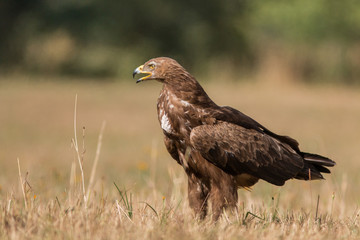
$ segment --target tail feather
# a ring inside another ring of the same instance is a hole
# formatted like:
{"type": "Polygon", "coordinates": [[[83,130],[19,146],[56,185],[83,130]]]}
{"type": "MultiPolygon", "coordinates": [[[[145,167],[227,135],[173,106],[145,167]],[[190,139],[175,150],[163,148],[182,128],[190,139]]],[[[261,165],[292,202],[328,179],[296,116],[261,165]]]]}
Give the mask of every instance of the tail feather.
{"type": "Polygon", "coordinates": [[[327,168],[323,166],[319,165],[314,165],[315,168],[320,172],[327,173],[331,173],[331,171],[327,168]]]}
{"type": "Polygon", "coordinates": [[[322,165],[330,167],[335,166],[336,164],[334,161],[326,157],[324,157],[320,155],[308,153],[302,153],[302,157],[308,162],[318,165],[322,165]]]}
{"type": "Polygon", "coordinates": [[[304,165],[303,169],[294,177],[298,179],[307,180],[324,179],[324,178],[321,173],[330,173],[330,170],[326,167],[332,167],[336,165],[336,163],[332,160],[326,157],[324,157],[320,155],[309,153],[304,153],[302,152],[301,154],[305,161],[304,160],[304,165]]]}

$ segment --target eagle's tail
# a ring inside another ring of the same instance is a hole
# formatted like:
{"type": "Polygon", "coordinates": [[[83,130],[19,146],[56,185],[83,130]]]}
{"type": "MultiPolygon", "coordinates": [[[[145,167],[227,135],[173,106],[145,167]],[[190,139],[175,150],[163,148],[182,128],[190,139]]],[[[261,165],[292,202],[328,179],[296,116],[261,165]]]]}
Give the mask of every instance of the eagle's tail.
{"type": "Polygon", "coordinates": [[[305,153],[301,152],[301,155],[304,159],[305,160],[303,169],[295,176],[295,178],[303,180],[307,180],[324,179],[324,178],[321,173],[330,173],[330,170],[326,167],[331,167],[335,166],[336,163],[332,160],[326,157],[321,156],[316,154],[309,153],[305,153]]]}

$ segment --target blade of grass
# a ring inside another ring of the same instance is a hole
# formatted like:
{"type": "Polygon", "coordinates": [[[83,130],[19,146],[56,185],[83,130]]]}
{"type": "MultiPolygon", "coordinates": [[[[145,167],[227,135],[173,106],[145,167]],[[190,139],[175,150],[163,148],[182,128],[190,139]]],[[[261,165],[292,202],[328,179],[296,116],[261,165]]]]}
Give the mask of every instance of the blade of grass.
{"type": "Polygon", "coordinates": [[[87,197],[89,200],[90,191],[93,186],[94,178],[95,178],[95,174],[97,166],[99,159],[102,143],[103,133],[106,125],[106,121],[103,121],[102,124],[99,135],[98,140],[97,146],[96,153],[93,165],[87,190],[87,197]]]}
{"type": "Polygon", "coordinates": [[[158,218],[159,217],[157,212],[151,205],[146,202],[139,202],[142,203],[146,204],[146,206],[150,208],[155,214],[158,218]]]}
{"type": "Polygon", "coordinates": [[[87,205],[87,199],[85,189],[84,175],[83,166],[78,146],[77,135],[76,126],[77,128],[77,93],[75,96],[74,115],[74,138],[72,139],[72,143],[74,147],[77,154],[77,157],[81,173],[81,177],[82,181],[81,180],[82,186],[82,190],[84,201],[84,205],[86,209],[87,205]]]}
{"type": "Polygon", "coordinates": [[[24,186],[21,173],[19,158],[17,158],[18,168],[19,174],[20,184],[24,200],[25,208],[27,211],[27,200],[26,198],[24,186]]]}
{"type": "Polygon", "coordinates": [[[56,200],[61,211],[61,205],[59,200],[57,196],[56,195],[56,200]]]}
{"type": "Polygon", "coordinates": [[[318,211],[319,203],[320,195],[318,195],[316,208],[315,221],[317,221],[318,217],[318,211]]]}
{"type": "Polygon", "coordinates": [[[118,201],[116,201],[118,209],[119,212],[119,208],[129,220],[131,223],[134,223],[131,218],[129,215],[128,217],[128,215],[123,208],[120,207],[122,206],[120,206],[118,201]]]}
{"type": "Polygon", "coordinates": [[[263,218],[260,217],[249,211],[248,211],[245,216],[244,221],[247,219],[248,215],[250,215],[263,221],[265,221],[265,217],[263,218]]]}
{"type": "Polygon", "coordinates": [[[130,195],[129,199],[126,191],[125,189],[124,194],[122,192],[118,187],[115,182],[113,182],[119,193],[128,211],[128,214],[130,218],[132,218],[133,212],[132,203],[132,201],[131,192],[130,195]]]}

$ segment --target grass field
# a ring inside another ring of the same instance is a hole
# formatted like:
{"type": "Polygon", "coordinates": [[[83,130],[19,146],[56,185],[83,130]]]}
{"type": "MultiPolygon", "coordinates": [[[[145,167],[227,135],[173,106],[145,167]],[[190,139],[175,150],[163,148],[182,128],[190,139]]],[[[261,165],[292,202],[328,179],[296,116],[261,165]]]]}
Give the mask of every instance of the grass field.
{"type": "Polygon", "coordinates": [[[359,172],[360,166],[360,89],[343,87],[292,85],[273,86],[269,84],[219,82],[213,81],[203,86],[218,105],[230,105],[246,113],[277,133],[289,135],[298,140],[302,150],[322,154],[335,160],[337,164],[325,181],[306,182],[291,180],[282,187],[276,187],[261,181],[249,192],[239,189],[239,202],[237,211],[225,213],[218,223],[213,223],[210,218],[200,221],[194,218],[187,202],[186,177],[181,167],[172,160],[163,146],[162,135],[156,116],[156,100],[161,87],[159,83],[151,82],[136,85],[129,77],[128,83],[93,82],[67,79],[54,82],[39,78],[35,82],[24,78],[2,77],[0,87],[0,239],[221,239],[360,239],[360,209],[359,172]],[[74,136],[74,102],[77,93],[77,138],[80,156],[83,160],[84,186],[88,197],[84,200],[82,177],[76,152],[72,143],[74,136]],[[107,123],[102,135],[101,149],[93,183],[87,192],[96,153],[99,133],[103,120],[107,123]],[[17,158],[20,164],[23,186],[20,182],[17,158]]]}

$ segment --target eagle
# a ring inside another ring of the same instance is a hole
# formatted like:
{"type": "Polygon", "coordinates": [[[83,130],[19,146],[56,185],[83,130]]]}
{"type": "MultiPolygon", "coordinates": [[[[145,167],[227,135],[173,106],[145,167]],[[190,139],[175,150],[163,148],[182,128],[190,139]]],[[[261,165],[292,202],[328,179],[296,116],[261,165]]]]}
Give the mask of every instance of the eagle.
{"type": "Polygon", "coordinates": [[[164,135],[164,142],[168,152],[184,169],[188,178],[188,195],[189,205],[202,220],[208,213],[208,209],[211,204],[213,219],[218,219],[225,208],[235,207],[238,199],[237,189],[242,188],[248,189],[261,179],[280,187],[289,179],[310,180],[323,179],[322,173],[330,173],[329,167],[334,167],[335,161],[317,154],[302,152],[297,141],[287,136],[278,135],[243,113],[229,106],[219,106],[213,102],[196,79],[175,60],[167,57],[159,57],[151,59],[134,70],[133,77],[138,74],[145,74],[135,82],[138,83],[153,80],[160,82],[163,86],[157,101],[157,109],[158,119],[164,135]]]}

